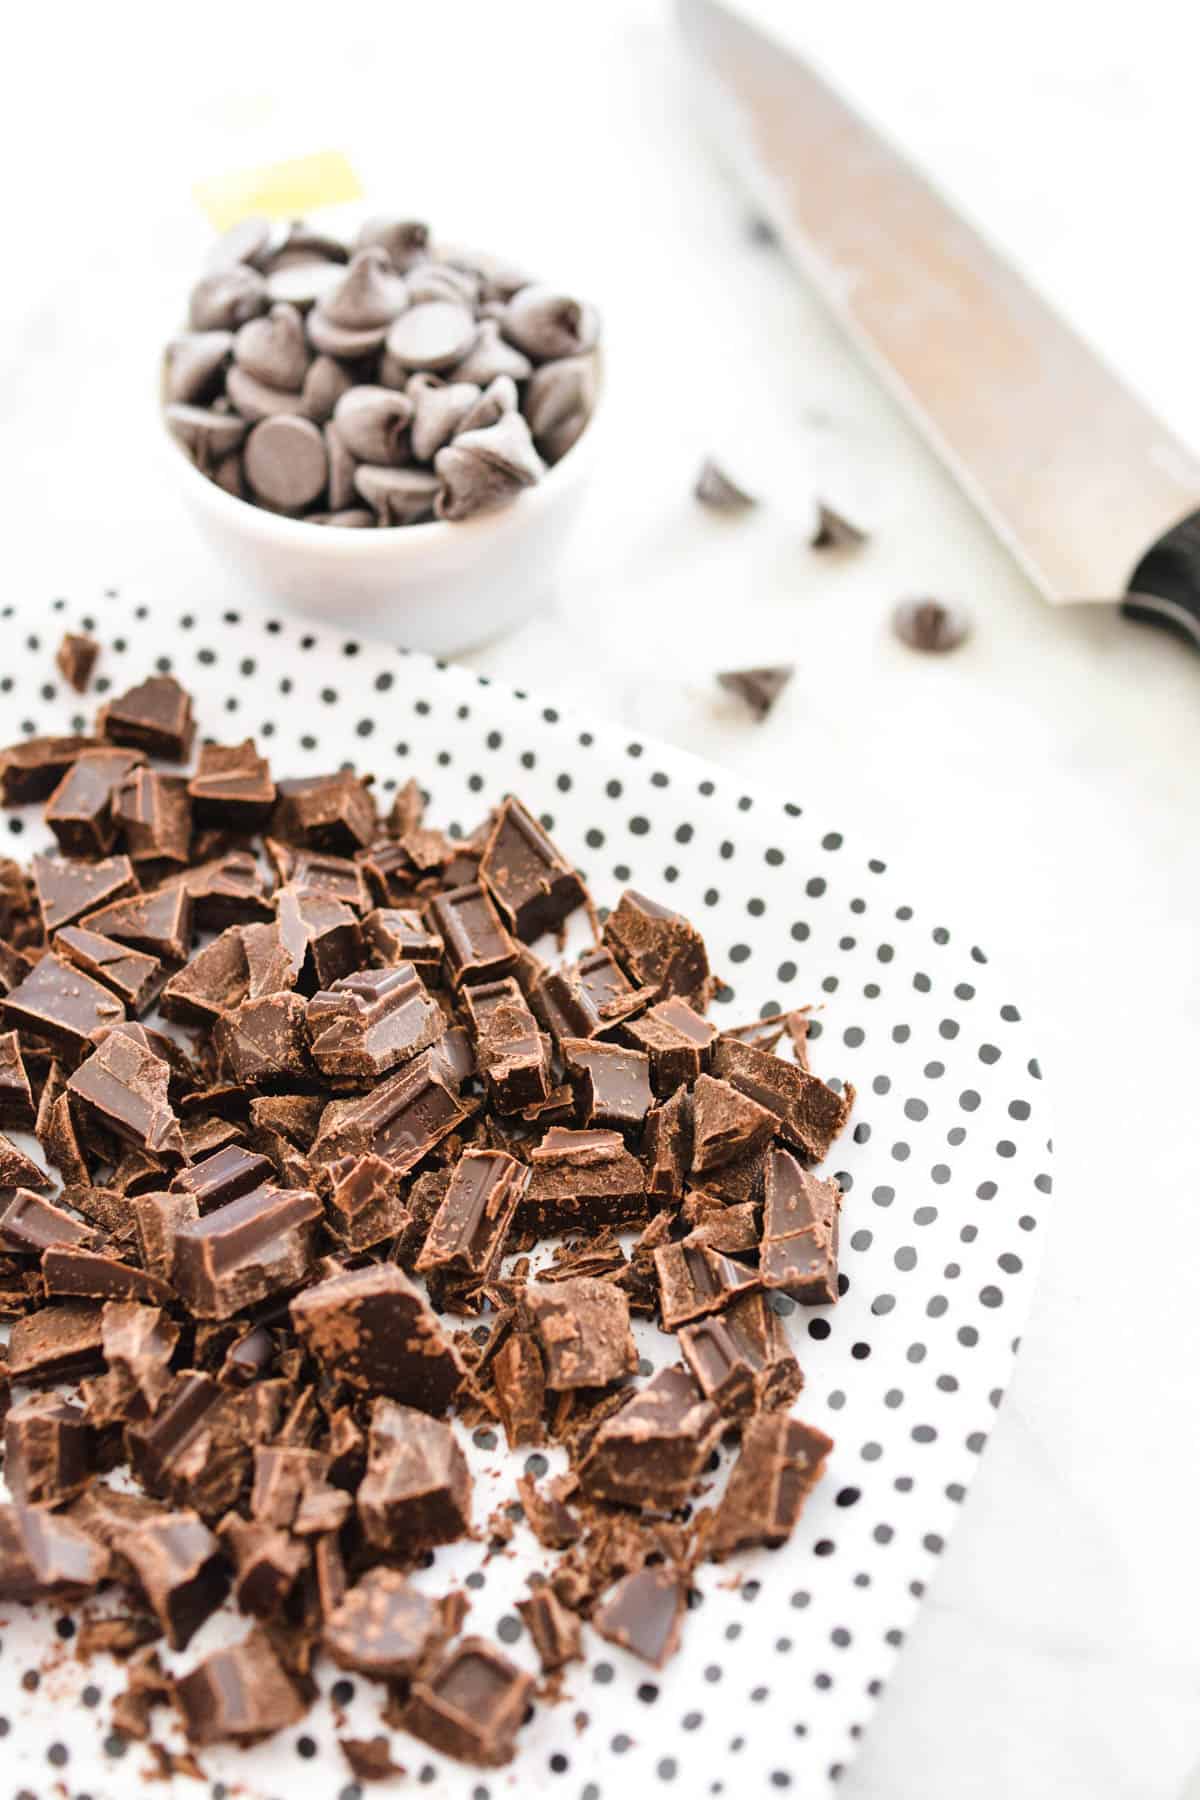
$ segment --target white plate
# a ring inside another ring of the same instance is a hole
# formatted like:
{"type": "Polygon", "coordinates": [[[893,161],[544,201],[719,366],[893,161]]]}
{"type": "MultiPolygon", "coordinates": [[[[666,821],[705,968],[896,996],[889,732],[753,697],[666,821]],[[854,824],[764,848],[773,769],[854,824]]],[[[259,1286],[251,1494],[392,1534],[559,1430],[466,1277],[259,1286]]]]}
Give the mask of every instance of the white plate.
{"type": "MultiPolygon", "coordinates": [[[[1029,1299],[1049,1181],[1047,1111],[1032,1045],[1003,978],[919,882],[870,858],[838,818],[823,819],[688,756],[398,649],[345,641],[293,621],[229,613],[203,620],[111,593],[91,602],[0,608],[0,739],[83,727],[105,689],[119,691],[155,668],[173,670],[195,695],[201,730],[225,741],[253,733],[280,774],[313,772],[350,760],[376,772],[385,791],[414,773],[430,793],[432,820],[466,830],[508,789],[520,792],[609,905],[627,883],[668,900],[695,919],[727,984],[714,1009],[729,1024],[809,1001],[820,1006],[814,1066],[859,1088],[851,1129],[829,1159],[847,1192],[841,1236],[845,1294],[836,1308],[792,1311],[789,1324],[808,1383],[796,1410],[836,1439],[827,1474],[786,1548],[702,1568],[679,1656],[657,1673],[585,1631],[587,1663],[569,1668],[562,1702],[539,1707],[508,1770],[466,1771],[392,1732],[393,1756],[441,1796],[562,1795],[565,1800],[615,1800],[622,1794],[819,1793],[849,1761],[966,1491],[1005,1386],[1029,1299]],[[51,656],[63,628],[93,630],[105,646],[93,692],[83,702],[58,681],[51,656]]],[[[141,1793],[142,1748],[114,1760],[104,1749],[112,1665],[79,1668],[55,1618],[8,1608],[0,1660],[1,1757],[9,1790],[102,1797],[141,1793]]],[[[358,1678],[338,1721],[327,1697],[342,1673],[320,1667],[323,1698],[298,1730],[251,1751],[204,1751],[207,1778],[241,1796],[354,1800],[356,1791],[335,1739],[376,1733],[381,1690],[358,1678]]],[[[495,1635],[531,1670],[537,1662],[512,1610],[531,1570],[551,1560],[519,1526],[509,1553],[489,1557],[483,1544],[452,1546],[420,1580],[434,1592],[466,1577],[473,1589],[468,1629],[495,1635]]],[[[474,1449],[477,1521],[505,1498],[524,1459],[485,1445],[474,1449]]],[[[243,1625],[216,1618],[171,1665],[185,1667],[243,1625]]],[[[36,815],[12,820],[11,850],[28,855],[42,831],[36,815]]],[[[652,1329],[640,1343],[657,1366],[674,1359],[672,1342],[652,1329]]]]}

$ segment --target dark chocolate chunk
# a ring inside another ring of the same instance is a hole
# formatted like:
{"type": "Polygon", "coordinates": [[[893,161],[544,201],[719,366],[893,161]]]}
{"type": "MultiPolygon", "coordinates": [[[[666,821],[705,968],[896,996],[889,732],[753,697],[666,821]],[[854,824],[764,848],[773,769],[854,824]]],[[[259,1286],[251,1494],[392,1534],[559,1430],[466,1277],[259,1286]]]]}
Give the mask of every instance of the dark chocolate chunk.
{"type": "Polygon", "coordinates": [[[140,1260],[146,1270],[165,1280],[171,1277],[176,1232],[184,1225],[195,1222],[200,1217],[196,1200],[192,1194],[151,1191],[134,1197],[131,1204],[135,1222],[140,1260]]]}
{"type": "Polygon", "coordinates": [[[132,1569],[142,1593],[161,1624],[171,1649],[184,1650],[197,1630],[222,1602],[230,1584],[218,1540],[195,1512],[186,1510],[163,1514],[143,1522],[123,1538],[120,1551],[132,1569]]]}
{"type": "Polygon", "coordinates": [[[400,908],[383,907],[369,912],[363,921],[363,936],[374,962],[385,967],[408,961],[420,970],[435,971],[440,965],[445,950],[441,937],[427,927],[418,912],[400,908]]]}
{"type": "Polygon", "coordinates": [[[61,927],[72,924],[98,907],[134,892],[136,885],[132,865],[126,856],[116,856],[97,862],[88,862],[52,855],[35,855],[32,862],[34,882],[45,931],[48,936],[61,927]]]}
{"type": "Polygon", "coordinates": [[[312,1153],[314,1163],[337,1161],[344,1156],[372,1153],[383,1159],[399,1174],[407,1172],[467,1117],[467,1110],[438,1067],[436,1045],[362,1097],[332,1103],[326,1108],[312,1153]]]}
{"type": "Polygon", "coordinates": [[[643,1153],[646,1164],[646,1186],[649,1194],[666,1199],[679,1199],[683,1194],[692,1156],[692,1118],[691,1097],[685,1088],[680,1088],[661,1104],[648,1113],[643,1134],[643,1153]]]}
{"type": "Polygon", "coordinates": [[[240,927],[231,926],[197,952],[195,956],[166,983],[160,998],[161,1010],[166,1018],[184,1024],[206,1027],[211,1025],[227,1011],[236,1008],[249,992],[247,962],[240,927]]]}
{"type": "Polygon", "coordinates": [[[291,1302],[292,1321],[310,1353],[351,1387],[364,1392],[390,1395],[434,1413],[443,1412],[453,1399],[464,1375],[460,1359],[420,1289],[395,1264],[374,1264],[362,1269],[341,1273],[305,1290],[291,1302]]]}
{"type": "Polygon", "coordinates": [[[450,1426],[413,1407],[378,1398],[372,1407],[367,1472],[358,1490],[357,1503],[362,1530],[370,1544],[393,1555],[412,1559],[431,1546],[455,1541],[470,1530],[472,1483],[465,1456],[450,1426]]]}
{"type": "Polygon", "coordinates": [[[133,770],[121,786],[114,800],[114,821],[121,831],[126,852],[135,864],[149,862],[159,865],[187,863],[191,838],[191,807],[186,779],[143,768],[133,770]]]}
{"type": "Polygon", "coordinates": [[[51,1385],[102,1372],[104,1366],[100,1306],[84,1302],[71,1302],[46,1307],[15,1320],[10,1336],[7,1372],[12,1382],[33,1386],[51,1385]]]}
{"type": "Polygon", "coordinates": [[[44,800],[51,794],[69,768],[86,751],[101,747],[99,739],[82,736],[32,737],[0,749],[0,803],[9,808],[44,800]]]}
{"type": "Polygon", "coordinates": [[[574,1483],[574,1476],[557,1477],[541,1490],[527,1473],[518,1479],[517,1486],[527,1523],[539,1543],[548,1548],[563,1549],[578,1541],[581,1535],[581,1524],[565,1503],[561,1493],[566,1482],[574,1483]]]}
{"type": "Polygon", "coordinates": [[[69,686],[76,692],[81,694],[86,691],[100,653],[100,645],[89,636],[68,632],[63,636],[55,656],[56,666],[69,686]]]}
{"type": "Polygon", "coordinates": [[[766,1407],[787,1405],[801,1389],[803,1380],[779,1319],[762,1293],[753,1292],[737,1297],[722,1313],[683,1326],[678,1334],[684,1359],[705,1395],[727,1416],[739,1417],[766,1407]]]}
{"type": "Polygon", "coordinates": [[[481,885],[476,883],[454,889],[440,895],[432,902],[431,912],[433,923],[444,941],[446,966],[456,986],[494,981],[507,974],[517,961],[517,946],[506,930],[490,897],[481,885]]]}
{"type": "Polygon", "coordinates": [[[726,1255],[737,1256],[757,1252],[759,1241],[758,1210],[753,1201],[729,1205],[700,1189],[695,1189],[686,1198],[679,1214],[679,1218],[693,1227],[682,1243],[700,1245],[726,1255]]]}
{"type": "Polygon", "coordinates": [[[543,1442],[542,1416],[545,1392],[545,1373],[541,1355],[533,1338],[525,1333],[513,1331],[495,1353],[490,1366],[494,1389],[494,1397],[510,1450],[527,1443],[534,1444],[543,1442]]]}
{"type": "Polygon", "coordinates": [[[311,1268],[316,1221],[321,1217],[321,1206],[314,1193],[265,1185],[219,1207],[198,1220],[180,1225],[175,1233],[172,1280],[196,1318],[225,1318],[272,1295],[299,1286],[311,1268]]]}
{"type": "Polygon", "coordinates": [[[194,1196],[200,1214],[207,1214],[216,1208],[259,1189],[271,1179],[272,1167],[268,1159],[239,1145],[230,1145],[177,1174],[171,1182],[171,1190],[194,1196]]]}
{"type": "Polygon", "coordinates": [[[211,1041],[220,1074],[244,1087],[277,1086],[310,1074],[305,1024],[306,1003],[302,996],[291,992],[278,992],[247,1000],[218,1019],[212,1027],[211,1041]]]}
{"type": "Polygon", "coordinates": [[[49,1394],[33,1394],[13,1405],[4,1423],[4,1475],[12,1499],[27,1505],[59,1505],[81,1492],[92,1471],[90,1436],[82,1409],[49,1394]]]}
{"type": "Polygon", "coordinates": [[[254,1629],[242,1643],[213,1652],[175,1684],[177,1701],[189,1740],[199,1744],[229,1741],[248,1745],[298,1723],[307,1710],[307,1703],[261,1628],[254,1629]]]}
{"type": "Polygon", "coordinates": [[[138,752],[102,749],[84,753],[67,771],[47,802],[44,817],[65,856],[89,858],[103,857],[113,848],[118,829],[114,814],[114,796],[139,758],[138,752]]]}
{"type": "Polygon", "coordinates": [[[275,805],[276,791],[267,760],[259,755],[253,738],[236,745],[203,744],[200,748],[196,770],[186,787],[197,819],[202,824],[216,824],[240,833],[255,830],[266,821],[275,805]]]}
{"type": "Polygon", "coordinates": [[[267,837],[265,845],[280,882],[293,888],[297,893],[322,895],[326,900],[337,900],[358,914],[365,914],[371,904],[363,866],[350,858],[291,845],[267,837]]]}
{"type": "Polygon", "coordinates": [[[137,948],[170,963],[179,963],[186,959],[190,948],[192,931],[192,901],[185,887],[163,887],[148,895],[121,900],[84,915],[81,922],[91,930],[137,948]]]}
{"type": "Polygon", "coordinates": [[[154,1275],[99,1251],[80,1246],[51,1245],[43,1252],[41,1266],[45,1290],[49,1298],[145,1301],[155,1305],[170,1302],[174,1296],[168,1283],[154,1275]]]}
{"type": "Polygon", "coordinates": [[[720,672],[716,678],[719,685],[743,701],[760,723],[767,717],[781,693],[794,675],[794,664],[720,672]]]}
{"type": "Polygon", "coordinates": [[[17,1031],[11,1031],[0,1034],[0,1129],[32,1130],[36,1114],[29,1077],[26,1068],[17,1031]]]}
{"type": "Polygon", "coordinates": [[[101,709],[96,723],[100,734],[112,743],[134,747],[167,761],[182,762],[189,756],[195,731],[190,697],[173,676],[159,674],[135,685],[124,694],[109,701],[101,709]]]}
{"type": "Polygon", "coordinates": [[[400,1179],[386,1161],[370,1153],[357,1157],[348,1157],[318,1170],[318,1188],[323,1199],[326,1227],[349,1250],[359,1252],[400,1236],[410,1226],[412,1216],[402,1196],[400,1179]]]}
{"type": "Polygon", "coordinates": [[[137,1303],[109,1302],[102,1309],[102,1347],[110,1376],[116,1376],[127,1402],[135,1398],[149,1411],[153,1413],[172,1384],[170,1364],[180,1336],[180,1327],[160,1308],[137,1303]]]}
{"type": "Polygon", "coordinates": [[[533,986],[532,1004],[557,1040],[574,1037],[591,1038],[613,1029],[645,1009],[656,996],[657,989],[634,989],[610,950],[604,947],[585,952],[574,965],[541,973],[533,986]]]}
{"type": "Polygon", "coordinates": [[[303,955],[305,972],[311,971],[312,987],[325,989],[360,968],[364,960],[361,928],[353,910],[323,890],[305,890],[291,883],[279,890],[277,898],[279,929],[290,949],[303,955]]]}
{"type": "Polygon", "coordinates": [[[11,1141],[4,1133],[0,1132],[0,1191],[17,1188],[39,1189],[51,1185],[44,1171],[11,1141]]]}
{"type": "Polygon", "coordinates": [[[563,1038],[560,1043],[560,1049],[570,1071],[579,1081],[578,1093],[581,1120],[585,1125],[631,1130],[641,1127],[653,1103],[650,1081],[650,1063],[647,1054],[620,1046],[586,1039],[563,1038]]]}
{"type": "Polygon", "coordinates": [[[96,1234],[75,1216],[25,1188],[17,1188],[0,1215],[0,1242],[5,1250],[19,1254],[40,1256],[47,1246],[57,1243],[90,1245],[96,1242],[96,1234]]]}
{"type": "Polygon", "coordinates": [[[180,1127],[169,1100],[170,1071],[167,1064],[123,1032],[111,1031],[68,1080],[67,1090],[81,1114],[122,1140],[138,1146],[160,1159],[183,1159],[184,1147],[180,1127]]]}
{"type": "Polygon", "coordinates": [[[279,1614],[309,1562],[309,1552],[306,1545],[282,1530],[230,1514],[220,1523],[219,1534],[222,1544],[235,1563],[234,1598],[239,1610],[259,1619],[270,1619],[279,1614]]]}
{"type": "Polygon", "coordinates": [[[273,910],[269,896],[269,884],[250,851],[233,850],[168,878],[163,887],[182,886],[192,899],[195,925],[205,929],[222,929],[227,926],[271,919],[273,910]]]}
{"type": "Polygon", "coordinates": [[[518,1213],[518,1224],[546,1235],[585,1226],[593,1230],[602,1225],[614,1225],[644,1217],[648,1207],[642,1163],[627,1150],[618,1131],[571,1131],[554,1125],[529,1153],[532,1174],[518,1213]]]}
{"type": "Polygon", "coordinates": [[[568,1663],[582,1658],[580,1619],[564,1606],[547,1583],[532,1589],[526,1599],[516,1602],[516,1610],[524,1620],[537,1652],[543,1673],[550,1674],[562,1668],[568,1663]]]}
{"type": "Polygon", "coordinates": [[[550,1284],[530,1283],[523,1298],[543,1353],[546,1387],[552,1391],[606,1386],[624,1379],[637,1369],[637,1354],[630,1328],[628,1303],[624,1294],[609,1282],[583,1276],[550,1284]]]}
{"type": "Polygon", "coordinates": [[[816,504],[816,517],[809,543],[813,549],[847,549],[857,547],[866,541],[869,534],[825,502],[818,500],[816,504]]]}
{"type": "Polygon", "coordinates": [[[446,1028],[446,1019],[410,962],[384,969],[356,971],[321,991],[308,1002],[306,1021],[311,1058],[326,1077],[364,1079],[381,1076],[429,1046],[446,1028]]]}
{"type": "Polygon", "coordinates": [[[622,1578],[594,1611],[591,1622],[599,1634],[657,1668],[661,1668],[678,1649],[689,1584],[684,1576],[669,1565],[653,1565],[635,1571],[622,1578]]]}
{"type": "Polygon", "coordinates": [[[722,1309],[742,1290],[759,1285],[757,1272],[699,1244],[669,1243],[656,1248],[653,1253],[659,1285],[661,1321],[664,1330],[673,1331],[680,1325],[722,1309]]]}
{"type": "Polygon", "coordinates": [[[432,1221],[415,1266],[419,1272],[438,1271],[440,1275],[464,1276],[486,1281],[495,1274],[503,1253],[504,1243],[517,1206],[529,1180],[530,1169],[501,1151],[469,1150],[462,1155],[454,1169],[448,1189],[432,1221]]]}
{"type": "Polygon", "coordinates": [[[965,612],[954,605],[930,597],[901,602],[893,612],[892,623],[896,636],[909,647],[922,652],[939,654],[955,650],[970,636],[970,622],[965,612]]]}
{"type": "Polygon", "coordinates": [[[348,856],[372,843],[376,830],[376,809],[368,787],[349,770],[340,770],[333,774],[284,780],[278,782],[278,802],[270,829],[273,837],[348,856]]]}
{"type": "Polygon", "coordinates": [[[162,965],[159,959],[83,927],[67,927],[55,934],[54,950],[60,958],[103,983],[135,1014],[148,1010],[162,984],[162,965]]]}
{"type": "Polygon", "coordinates": [[[0,1505],[0,1600],[32,1601],[52,1598],[66,1603],[93,1593],[111,1572],[109,1552],[74,1521],[42,1506],[0,1505]]]}
{"type": "Polygon", "coordinates": [[[503,802],[487,840],[479,865],[479,876],[511,930],[519,939],[530,942],[545,932],[555,930],[570,913],[587,901],[584,887],[573,867],[565,860],[519,800],[509,794],[503,802]]]}
{"type": "Polygon", "coordinates": [[[679,1087],[692,1084],[708,1068],[712,1043],[717,1035],[716,1026],[700,1015],[683,999],[674,997],[653,1006],[641,1017],[630,1021],[624,1028],[625,1035],[640,1050],[649,1054],[653,1089],[656,1095],[670,1098],[679,1087]]]}
{"type": "Polygon", "coordinates": [[[328,1467],[328,1458],[323,1453],[296,1445],[272,1445],[257,1447],[254,1453],[254,1475],[250,1506],[252,1516],[259,1523],[279,1529],[292,1529],[306,1493],[323,1483],[328,1467]]]}
{"type": "Polygon", "coordinates": [[[713,1048],[713,1073],[773,1112],[779,1121],[777,1130],[811,1162],[821,1162],[845,1125],[854,1101],[854,1089],[848,1086],[841,1095],[804,1070],[750,1044],[722,1036],[713,1048]]]}
{"type": "Polygon", "coordinates": [[[808,1495],[819,1480],[834,1443],[822,1432],[780,1412],[760,1414],[746,1425],[740,1452],[717,1510],[707,1553],[715,1560],[741,1549],[756,1546],[778,1547],[790,1537],[808,1495]]]}
{"type": "Polygon", "coordinates": [[[637,1508],[670,1511],[685,1505],[724,1426],[721,1415],[685,1368],[675,1365],[659,1370],[631,1400],[599,1427],[578,1470],[582,1487],[589,1496],[637,1508]]]}
{"type": "Polygon", "coordinates": [[[502,1766],[513,1758],[515,1733],[523,1723],[533,1687],[532,1678],[514,1665],[488,1641],[478,1637],[466,1637],[450,1650],[427,1679],[415,1682],[403,1716],[404,1727],[415,1736],[456,1759],[486,1767],[502,1766]]]}
{"type": "MultiPolygon", "coordinates": [[[[413,1587],[398,1570],[380,1567],[367,1572],[324,1624],[323,1645],[335,1662],[342,1667],[379,1679],[404,1679],[415,1675],[440,1635],[440,1617],[435,1603],[413,1587]]],[[[433,1423],[421,1415],[415,1415],[427,1426],[433,1423]]]]}
{"type": "Polygon", "coordinates": [[[292,930],[290,918],[286,929],[279,921],[255,923],[236,927],[244,950],[248,979],[246,998],[253,1000],[294,990],[304,973],[309,940],[304,930],[292,930]]]}
{"type": "Polygon", "coordinates": [[[837,1272],[838,1226],[841,1193],[835,1180],[820,1180],[804,1169],[794,1156],[777,1149],[767,1158],[760,1269],[764,1286],[782,1290],[805,1304],[830,1304],[838,1298],[837,1272]]]}
{"type": "Polygon", "coordinates": [[[776,1114],[727,1082],[702,1074],[695,1084],[692,1103],[693,1144],[691,1169],[694,1176],[702,1177],[719,1167],[761,1149],[771,1137],[778,1123],[776,1114]]]}
{"type": "Polygon", "coordinates": [[[512,1113],[543,1103],[550,1093],[549,1059],[536,1020],[517,982],[511,977],[465,988],[464,999],[474,1032],[479,1066],[485,1076],[494,1107],[501,1113],[512,1113]]]}
{"type": "Polygon", "coordinates": [[[677,994],[701,1011],[707,1006],[712,984],[704,941],[687,919],[628,888],[603,927],[604,943],[612,950],[635,985],[657,987],[663,999],[677,994]]]}
{"type": "Polygon", "coordinates": [[[406,1768],[393,1760],[388,1738],[383,1734],[377,1734],[369,1738],[338,1737],[338,1746],[344,1755],[356,1782],[384,1781],[407,1773],[406,1768]]]}

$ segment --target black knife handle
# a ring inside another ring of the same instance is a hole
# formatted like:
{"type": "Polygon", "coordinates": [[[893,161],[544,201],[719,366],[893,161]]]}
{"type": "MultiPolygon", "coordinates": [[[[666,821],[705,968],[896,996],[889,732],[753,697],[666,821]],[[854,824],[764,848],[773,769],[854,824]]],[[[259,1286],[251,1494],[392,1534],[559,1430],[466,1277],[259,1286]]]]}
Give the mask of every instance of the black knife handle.
{"type": "Polygon", "coordinates": [[[1122,605],[1123,615],[1140,622],[1160,625],[1185,638],[1200,650],[1200,511],[1190,515],[1155,544],[1135,569],[1122,605]]]}

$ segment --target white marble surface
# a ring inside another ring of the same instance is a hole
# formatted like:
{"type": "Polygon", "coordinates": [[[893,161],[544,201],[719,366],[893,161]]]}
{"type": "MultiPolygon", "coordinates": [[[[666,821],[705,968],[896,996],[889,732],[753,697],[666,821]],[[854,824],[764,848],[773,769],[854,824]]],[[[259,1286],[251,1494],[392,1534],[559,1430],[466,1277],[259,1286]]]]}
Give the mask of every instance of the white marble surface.
{"type": "MultiPolygon", "coordinates": [[[[192,178],[330,144],[352,153],[374,193],[567,275],[606,303],[615,445],[548,620],[471,658],[475,665],[604,710],[823,804],[1005,961],[1026,1015],[1037,1020],[1058,1123],[1058,1181],[1039,1292],[1015,1380],[964,1516],[845,1791],[857,1800],[1151,1800],[1180,1794],[1197,1758],[1195,1412],[1200,1221],[1195,1094],[1200,1038],[1195,917],[1200,874],[1194,774],[1200,763],[1200,660],[1099,608],[1053,613],[1036,600],[777,256],[748,244],[741,205],[696,132],[666,11],[658,4],[312,8],[218,4],[185,19],[154,9],[46,9],[10,28],[5,122],[11,239],[0,303],[7,590],[49,595],[118,584],[212,608],[238,597],[236,573],[205,563],[160,479],[149,412],[155,334],[171,317],[204,233],[186,192],[192,178]],[[813,556],[789,516],[714,521],[688,500],[694,464],[733,432],[729,419],[784,428],[796,445],[796,482],[856,493],[876,530],[869,548],[841,561],[813,556]],[[974,641],[945,662],[912,657],[887,634],[893,599],[918,590],[959,596],[976,617],[974,641]],[[714,693],[714,668],[785,658],[798,674],[768,724],[756,729],[714,693]]],[[[759,3],[862,96],[1194,439],[1200,439],[1191,129],[1197,27],[1169,0],[1119,10],[1020,0],[988,15],[942,0],[797,10],[759,3]]]]}

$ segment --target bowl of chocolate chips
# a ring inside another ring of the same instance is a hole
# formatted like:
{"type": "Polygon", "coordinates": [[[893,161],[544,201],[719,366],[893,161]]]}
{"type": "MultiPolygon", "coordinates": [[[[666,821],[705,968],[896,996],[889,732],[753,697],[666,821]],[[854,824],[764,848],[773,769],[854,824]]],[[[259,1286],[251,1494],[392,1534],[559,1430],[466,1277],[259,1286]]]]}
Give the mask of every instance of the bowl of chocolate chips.
{"type": "Polygon", "coordinates": [[[219,240],[188,299],[186,326],[165,346],[160,393],[170,463],[186,505],[210,546],[274,603],[438,654],[462,650],[514,626],[544,602],[561,549],[580,509],[595,440],[594,418],[601,385],[598,314],[589,302],[487,254],[439,243],[423,222],[375,216],[346,241],[307,226],[246,218],[219,240]]]}

